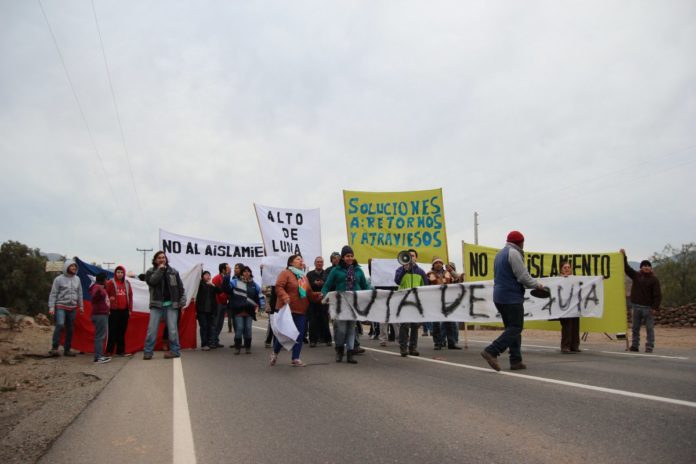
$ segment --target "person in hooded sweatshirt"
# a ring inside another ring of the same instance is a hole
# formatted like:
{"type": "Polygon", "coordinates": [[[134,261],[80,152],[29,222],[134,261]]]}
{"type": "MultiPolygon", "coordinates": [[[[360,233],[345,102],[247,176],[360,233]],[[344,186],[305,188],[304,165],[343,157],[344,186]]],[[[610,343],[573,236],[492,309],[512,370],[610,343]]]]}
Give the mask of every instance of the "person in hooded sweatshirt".
{"type": "Polygon", "coordinates": [[[125,333],[126,335],[129,320],[133,307],[133,297],[131,285],[127,280],[125,267],[119,265],[115,269],[114,274],[114,278],[108,281],[106,285],[106,290],[109,296],[110,309],[108,325],[108,339],[106,353],[111,354],[115,351],[118,356],[131,356],[131,353],[126,353],[125,346],[125,333]]]}
{"type": "MultiPolygon", "coordinates": [[[[362,269],[358,264],[354,256],[353,249],[347,245],[342,248],[339,262],[334,267],[323,286],[321,291],[324,296],[331,291],[343,292],[350,291],[368,290],[371,288],[362,269]]],[[[356,324],[354,320],[342,320],[335,318],[334,323],[336,362],[342,362],[344,353],[347,355],[347,362],[353,364],[358,362],[354,359],[355,337],[355,330],[356,324]]]]}
{"type": "Polygon", "coordinates": [[[61,333],[65,328],[64,353],[65,356],[75,356],[75,353],[70,351],[73,331],[73,326],[77,311],[84,312],[82,286],[79,278],[77,275],[78,267],[74,260],[66,260],[62,274],[56,277],[53,282],[49,297],[48,304],[49,314],[55,317],[55,327],[52,339],[52,347],[49,353],[52,357],[61,355],[58,350],[59,346],[61,333]]]}
{"type": "Polygon", "coordinates": [[[94,346],[94,362],[103,364],[112,361],[110,357],[104,356],[104,340],[108,331],[109,319],[109,295],[105,288],[106,280],[106,273],[100,272],[96,277],[95,282],[90,286],[89,291],[91,297],[92,309],[91,319],[95,329],[94,346]]]}

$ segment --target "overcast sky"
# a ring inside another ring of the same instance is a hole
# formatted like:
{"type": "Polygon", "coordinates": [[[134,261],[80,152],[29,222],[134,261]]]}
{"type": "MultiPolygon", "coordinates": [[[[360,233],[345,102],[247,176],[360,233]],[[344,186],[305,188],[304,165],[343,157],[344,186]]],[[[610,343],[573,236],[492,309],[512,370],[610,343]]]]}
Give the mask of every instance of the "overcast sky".
{"type": "Polygon", "coordinates": [[[474,210],[480,214],[479,244],[501,247],[509,230],[517,229],[526,234],[528,251],[603,252],[625,248],[631,260],[642,260],[665,246],[696,242],[696,2],[692,1],[318,1],[94,1],[96,16],[89,0],[0,1],[0,241],[16,240],[45,251],[78,256],[87,261],[123,263],[139,271],[143,256],[135,248],[158,248],[158,228],[180,234],[236,243],[261,242],[252,203],[289,208],[320,208],[324,255],[347,243],[341,190],[396,191],[443,188],[450,258],[461,264],[461,241],[474,242],[474,210]]]}

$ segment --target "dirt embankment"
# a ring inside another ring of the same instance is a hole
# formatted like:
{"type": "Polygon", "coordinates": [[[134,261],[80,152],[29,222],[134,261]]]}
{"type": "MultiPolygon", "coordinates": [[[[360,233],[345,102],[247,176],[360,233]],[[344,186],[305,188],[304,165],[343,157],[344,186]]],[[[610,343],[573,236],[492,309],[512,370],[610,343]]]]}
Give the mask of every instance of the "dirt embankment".
{"type": "Polygon", "coordinates": [[[79,355],[73,358],[63,357],[52,358],[47,355],[51,345],[52,326],[37,325],[32,319],[28,318],[12,327],[0,327],[0,462],[5,464],[35,462],[59,435],[102,390],[124,364],[125,360],[104,364],[95,365],[91,354],[79,355]]]}

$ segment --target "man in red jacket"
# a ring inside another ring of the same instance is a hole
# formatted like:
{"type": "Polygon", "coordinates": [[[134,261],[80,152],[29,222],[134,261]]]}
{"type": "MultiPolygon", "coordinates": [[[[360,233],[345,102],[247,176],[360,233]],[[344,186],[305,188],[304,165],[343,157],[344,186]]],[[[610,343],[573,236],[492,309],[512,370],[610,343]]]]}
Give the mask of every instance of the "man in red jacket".
{"type": "Polygon", "coordinates": [[[127,330],[129,319],[133,306],[133,295],[131,285],[126,279],[126,271],[124,267],[119,265],[115,268],[114,278],[107,282],[106,288],[109,298],[110,305],[109,320],[109,330],[106,354],[112,354],[115,346],[117,356],[131,356],[131,353],[126,353],[125,346],[125,335],[127,330]]]}

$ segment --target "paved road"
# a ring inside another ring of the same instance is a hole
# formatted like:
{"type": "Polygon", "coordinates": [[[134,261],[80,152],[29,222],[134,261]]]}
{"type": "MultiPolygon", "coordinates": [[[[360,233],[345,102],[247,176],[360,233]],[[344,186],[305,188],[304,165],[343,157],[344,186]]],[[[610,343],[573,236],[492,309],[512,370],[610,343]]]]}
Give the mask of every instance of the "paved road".
{"type": "Polygon", "coordinates": [[[540,463],[610,462],[615,463],[696,463],[696,351],[674,350],[654,356],[627,354],[610,345],[576,355],[559,355],[557,347],[542,343],[522,348],[530,368],[522,373],[492,372],[478,354],[486,341],[473,336],[469,351],[432,351],[430,338],[421,338],[422,358],[400,358],[394,345],[381,350],[374,341],[365,340],[366,354],[358,357],[359,365],[336,364],[331,347],[304,348],[305,369],[290,367],[288,353],[282,353],[278,366],[267,366],[268,351],[262,347],[262,330],[255,333],[254,354],[234,356],[229,348],[209,352],[187,351],[174,363],[160,357],[146,363],[139,357],[123,361],[124,367],[103,392],[63,434],[41,462],[50,463],[255,463],[447,463],[451,462],[540,463]],[[173,385],[175,378],[184,378],[186,395],[179,396],[173,385]],[[174,374],[180,365],[182,375],[174,374]]]}

